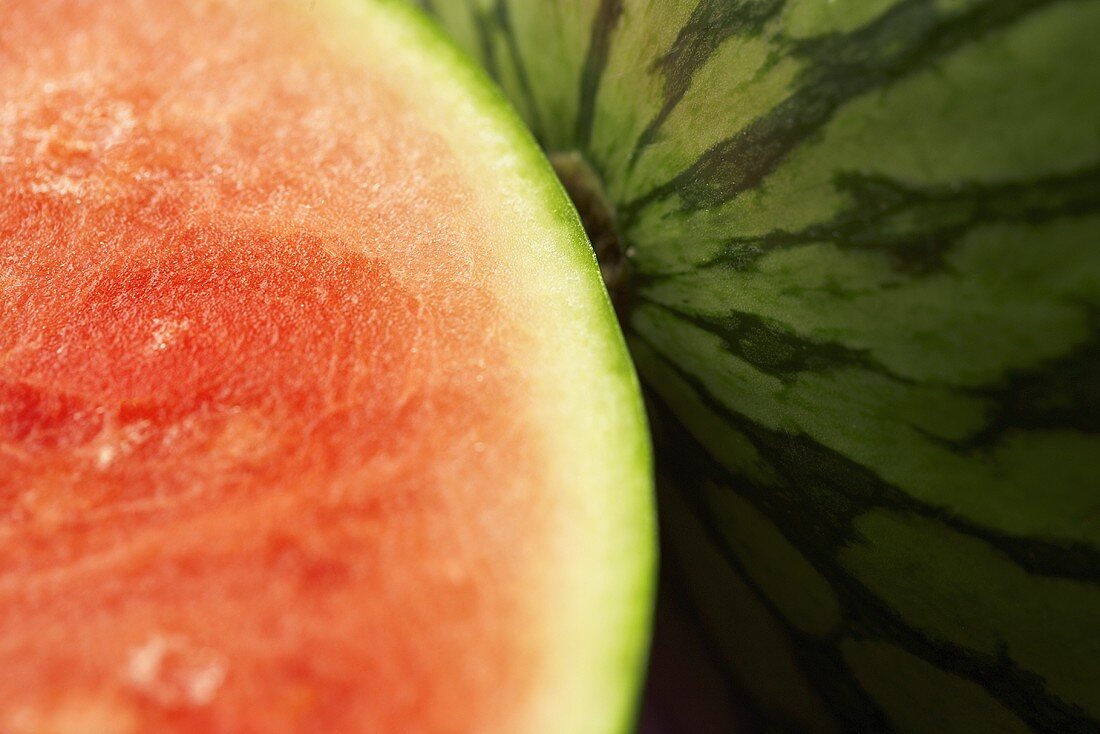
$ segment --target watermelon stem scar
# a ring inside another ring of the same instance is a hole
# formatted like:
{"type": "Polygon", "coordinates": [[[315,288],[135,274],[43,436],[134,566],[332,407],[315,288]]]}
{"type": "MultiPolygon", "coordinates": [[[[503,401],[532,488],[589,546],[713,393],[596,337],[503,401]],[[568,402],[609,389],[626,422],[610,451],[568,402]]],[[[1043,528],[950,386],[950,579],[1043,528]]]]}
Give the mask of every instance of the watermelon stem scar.
{"type": "Polygon", "coordinates": [[[618,316],[622,320],[628,310],[628,297],[630,286],[630,265],[626,246],[620,232],[614,207],[606,193],[600,176],[579,150],[550,152],[549,159],[562,183],[577,209],[600,266],[600,271],[618,316]]]}

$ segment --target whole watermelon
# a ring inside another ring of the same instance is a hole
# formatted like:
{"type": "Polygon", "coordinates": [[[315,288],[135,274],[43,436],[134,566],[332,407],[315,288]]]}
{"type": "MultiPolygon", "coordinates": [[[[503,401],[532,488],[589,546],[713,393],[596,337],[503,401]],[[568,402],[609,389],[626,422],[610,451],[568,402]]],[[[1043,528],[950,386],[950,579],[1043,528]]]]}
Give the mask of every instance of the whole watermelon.
{"type": "Polygon", "coordinates": [[[481,57],[551,155],[587,222],[644,381],[673,422],[657,428],[664,473],[674,489],[662,498],[668,557],[696,606],[696,615],[732,680],[750,692],[771,730],[941,732],[1100,732],[1100,1],[1080,0],[436,0],[428,4],[462,45],[481,57]]]}

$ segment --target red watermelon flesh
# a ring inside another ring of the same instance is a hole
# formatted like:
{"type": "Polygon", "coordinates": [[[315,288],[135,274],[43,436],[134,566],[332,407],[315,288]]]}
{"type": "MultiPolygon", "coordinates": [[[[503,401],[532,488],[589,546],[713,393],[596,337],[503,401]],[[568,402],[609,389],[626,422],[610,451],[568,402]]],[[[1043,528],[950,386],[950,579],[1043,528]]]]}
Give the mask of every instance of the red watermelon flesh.
{"type": "Polygon", "coordinates": [[[453,162],[454,154],[395,85],[331,45],[305,3],[161,2],[8,0],[0,9],[0,642],[0,730],[3,734],[182,732],[503,732],[537,680],[538,641],[528,630],[542,607],[538,550],[555,509],[546,488],[537,425],[524,418],[524,344],[503,304],[485,202],[453,162]]]}

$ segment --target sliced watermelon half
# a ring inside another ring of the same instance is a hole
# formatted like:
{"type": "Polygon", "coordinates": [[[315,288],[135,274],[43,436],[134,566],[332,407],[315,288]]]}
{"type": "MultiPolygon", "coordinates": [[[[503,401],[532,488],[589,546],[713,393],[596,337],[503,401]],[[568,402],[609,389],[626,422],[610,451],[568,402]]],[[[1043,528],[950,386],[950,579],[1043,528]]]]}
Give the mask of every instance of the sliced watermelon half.
{"type": "Polygon", "coordinates": [[[521,123],[477,70],[412,11],[396,3],[362,0],[94,0],[8,0],[0,6],[0,728],[4,734],[455,732],[613,732],[627,727],[644,654],[654,554],[649,448],[636,381],[596,265],[573,207],[521,123]]]}

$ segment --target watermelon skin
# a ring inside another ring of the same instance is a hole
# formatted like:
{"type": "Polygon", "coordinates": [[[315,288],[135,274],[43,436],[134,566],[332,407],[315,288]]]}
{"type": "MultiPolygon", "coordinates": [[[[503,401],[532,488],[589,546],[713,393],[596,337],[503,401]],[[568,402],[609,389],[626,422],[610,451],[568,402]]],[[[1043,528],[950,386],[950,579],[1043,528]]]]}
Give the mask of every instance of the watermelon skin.
{"type": "Polygon", "coordinates": [[[662,499],[667,548],[732,679],[748,690],[775,727],[803,731],[1099,731],[1100,723],[1100,320],[1100,4],[1094,0],[664,0],[649,3],[627,0],[427,2],[454,36],[485,63],[550,152],[579,151],[599,177],[622,238],[628,272],[624,323],[640,374],[658,403],[658,443],[667,483],[662,499]]]}

